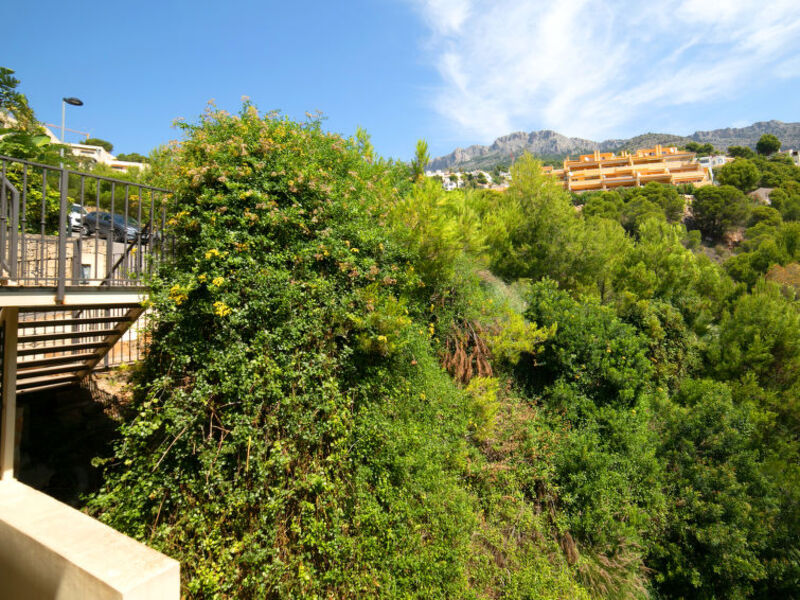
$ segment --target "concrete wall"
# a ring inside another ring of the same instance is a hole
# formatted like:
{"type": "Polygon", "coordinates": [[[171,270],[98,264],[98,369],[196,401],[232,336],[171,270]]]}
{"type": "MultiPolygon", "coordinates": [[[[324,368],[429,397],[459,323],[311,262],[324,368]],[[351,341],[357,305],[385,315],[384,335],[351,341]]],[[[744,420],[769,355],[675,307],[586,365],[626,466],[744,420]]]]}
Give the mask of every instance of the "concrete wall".
{"type": "Polygon", "coordinates": [[[14,480],[0,481],[0,597],[4,600],[178,600],[180,596],[179,563],[116,531],[80,512],[14,480]]]}

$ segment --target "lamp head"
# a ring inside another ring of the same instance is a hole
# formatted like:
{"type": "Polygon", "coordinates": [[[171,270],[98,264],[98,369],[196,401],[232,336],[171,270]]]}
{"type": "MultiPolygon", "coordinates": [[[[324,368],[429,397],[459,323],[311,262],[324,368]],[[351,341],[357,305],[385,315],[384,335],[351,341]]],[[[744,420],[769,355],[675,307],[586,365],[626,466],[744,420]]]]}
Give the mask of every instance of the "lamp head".
{"type": "Polygon", "coordinates": [[[75,106],[82,106],[84,103],[79,99],[75,97],[65,97],[61,99],[66,103],[75,106]]]}

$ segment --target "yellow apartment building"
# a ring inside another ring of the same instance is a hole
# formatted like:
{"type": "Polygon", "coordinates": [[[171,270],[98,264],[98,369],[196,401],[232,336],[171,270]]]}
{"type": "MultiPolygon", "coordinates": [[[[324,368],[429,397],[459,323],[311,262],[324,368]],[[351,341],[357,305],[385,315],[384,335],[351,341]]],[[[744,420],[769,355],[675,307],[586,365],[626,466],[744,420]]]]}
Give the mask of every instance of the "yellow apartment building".
{"type": "Polygon", "coordinates": [[[591,154],[581,155],[577,160],[565,159],[562,168],[544,167],[544,171],[558,177],[568,191],[579,192],[601,190],[608,190],[620,187],[628,187],[641,186],[653,181],[661,183],[674,184],[690,183],[698,187],[712,183],[706,168],[698,163],[693,152],[679,150],[675,147],[664,147],[657,145],[652,148],[640,149],[633,153],[623,151],[618,154],[595,152],[591,154]]]}

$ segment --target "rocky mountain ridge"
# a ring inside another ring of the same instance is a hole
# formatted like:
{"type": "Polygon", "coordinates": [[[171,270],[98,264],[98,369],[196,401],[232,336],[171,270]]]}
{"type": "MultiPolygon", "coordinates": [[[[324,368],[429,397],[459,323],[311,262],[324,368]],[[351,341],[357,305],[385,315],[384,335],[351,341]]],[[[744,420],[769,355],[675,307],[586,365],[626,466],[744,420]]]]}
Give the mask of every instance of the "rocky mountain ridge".
{"type": "Polygon", "coordinates": [[[432,159],[427,169],[434,170],[491,168],[499,164],[508,164],[526,151],[540,158],[557,158],[600,150],[605,152],[636,149],[656,144],[682,145],[691,141],[713,144],[717,148],[723,150],[732,145],[738,145],[754,147],[761,135],[768,133],[775,135],[782,141],[784,148],[800,148],[800,122],[786,123],[774,120],[755,123],[744,128],[726,128],[707,131],[698,131],[688,136],[659,133],[648,133],[625,139],[610,139],[599,142],[575,137],[568,137],[551,130],[543,130],[531,132],[517,132],[499,137],[490,145],[473,145],[466,148],[457,148],[450,154],[432,159]]]}

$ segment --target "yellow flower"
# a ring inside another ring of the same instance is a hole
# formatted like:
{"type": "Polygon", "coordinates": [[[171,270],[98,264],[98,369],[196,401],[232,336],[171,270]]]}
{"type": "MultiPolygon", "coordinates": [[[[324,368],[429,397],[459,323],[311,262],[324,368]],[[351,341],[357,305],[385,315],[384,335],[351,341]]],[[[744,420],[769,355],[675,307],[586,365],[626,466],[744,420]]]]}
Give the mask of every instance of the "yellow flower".
{"type": "Polygon", "coordinates": [[[179,219],[180,219],[190,214],[189,213],[188,211],[180,211],[167,221],[167,225],[174,226],[178,224],[179,219]]]}
{"type": "Polygon", "coordinates": [[[224,302],[218,301],[213,304],[215,314],[220,317],[224,317],[230,314],[232,311],[224,302]]]}
{"type": "Polygon", "coordinates": [[[170,290],[169,295],[170,299],[174,301],[176,305],[180,305],[189,298],[185,290],[179,285],[174,285],[170,290]]]}
{"type": "Polygon", "coordinates": [[[385,342],[387,341],[387,337],[384,335],[379,335],[376,339],[380,342],[385,342]]]}
{"type": "Polygon", "coordinates": [[[221,287],[224,283],[224,278],[220,276],[216,277],[212,280],[212,285],[216,287],[221,287]]]}
{"type": "Polygon", "coordinates": [[[198,279],[200,282],[204,282],[207,280],[207,276],[205,273],[201,273],[203,274],[198,275],[198,279]]]}
{"type": "Polygon", "coordinates": [[[205,253],[205,258],[207,259],[211,259],[209,258],[220,256],[220,252],[216,249],[211,249],[205,253]]]}

